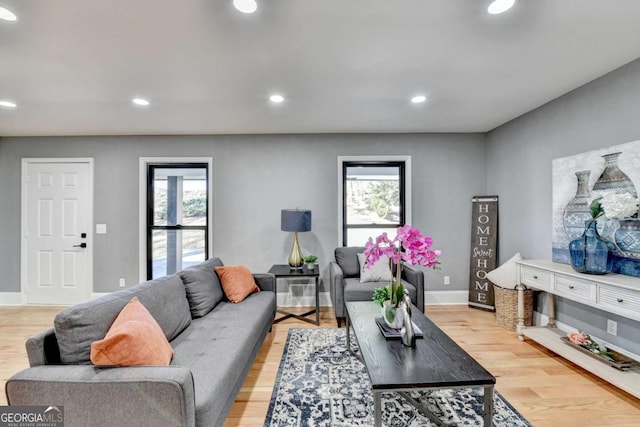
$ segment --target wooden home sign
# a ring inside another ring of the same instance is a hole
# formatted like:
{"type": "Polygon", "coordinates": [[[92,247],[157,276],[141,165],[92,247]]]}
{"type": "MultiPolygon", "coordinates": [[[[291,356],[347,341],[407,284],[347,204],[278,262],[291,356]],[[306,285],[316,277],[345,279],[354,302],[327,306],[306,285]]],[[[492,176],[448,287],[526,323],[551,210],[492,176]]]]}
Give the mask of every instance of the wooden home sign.
{"type": "Polygon", "coordinates": [[[490,310],[495,310],[493,287],[491,283],[486,277],[487,273],[496,268],[498,233],[498,196],[474,196],[472,200],[472,216],[471,239],[469,298],[469,306],[490,310]]]}

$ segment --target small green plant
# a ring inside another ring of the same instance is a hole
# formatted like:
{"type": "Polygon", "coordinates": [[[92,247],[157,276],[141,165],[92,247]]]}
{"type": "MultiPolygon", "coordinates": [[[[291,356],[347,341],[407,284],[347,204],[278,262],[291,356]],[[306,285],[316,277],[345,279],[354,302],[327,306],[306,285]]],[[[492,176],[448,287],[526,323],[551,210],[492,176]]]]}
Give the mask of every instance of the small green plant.
{"type": "Polygon", "coordinates": [[[308,263],[309,264],[315,264],[318,259],[318,257],[314,255],[308,255],[303,257],[304,262],[308,263]]]}
{"type": "Polygon", "coordinates": [[[381,287],[374,290],[373,301],[378,305],[383,307],[385,301],[391,301],[392,305],[397,307],[398,304],[402,299],[404,292],[404,287],[401,283],[399,284],[393,283],[388,286],[381,287]],[[393,295],[393,298],[390,296],[393,295]]]}

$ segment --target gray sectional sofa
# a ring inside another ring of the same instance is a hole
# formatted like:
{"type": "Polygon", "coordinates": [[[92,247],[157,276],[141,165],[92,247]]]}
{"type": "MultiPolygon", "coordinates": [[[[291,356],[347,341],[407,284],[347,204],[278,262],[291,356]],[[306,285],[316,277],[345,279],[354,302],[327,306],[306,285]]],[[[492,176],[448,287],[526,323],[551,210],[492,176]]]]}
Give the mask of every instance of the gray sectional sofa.
{"type": "Polygon", "coordinates": [[[217,257],[171,276],[145,282],[134,286],[64,310],[56,316],[53,328],[28,339],[26,343],[30,366],[7,380],[6,395],[10,405],[63,405],[66,427],[111,426],[217,426],[222,425],[270,328],[275,315],[275,276],[268,274],[255,274],[254,278],[261,291],[250,295],[242,303],[234,304],[226,301],[214,268],[222,263],[217,257]],[[92,365],[89,358],[91,342],[102,339],[119,312],[136,295],[158,322],[175,352],[170,366],[98,367],[92,365]]]}

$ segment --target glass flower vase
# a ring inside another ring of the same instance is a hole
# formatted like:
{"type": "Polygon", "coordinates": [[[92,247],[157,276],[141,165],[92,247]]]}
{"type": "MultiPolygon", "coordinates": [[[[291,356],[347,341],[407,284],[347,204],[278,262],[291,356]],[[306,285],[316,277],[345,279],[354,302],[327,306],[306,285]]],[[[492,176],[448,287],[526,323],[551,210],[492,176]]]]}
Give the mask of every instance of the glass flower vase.
{"type": "Polygon", "coordinates": [[[600,236],[597,230],[597,221],[588,219],[585,223],[585,228],[582,236],[570,242],[569,247],[572,267],[578,272],[588,274],[606,274],[612,272],[612,253],[611,248],[612,244],[600,236]]]}

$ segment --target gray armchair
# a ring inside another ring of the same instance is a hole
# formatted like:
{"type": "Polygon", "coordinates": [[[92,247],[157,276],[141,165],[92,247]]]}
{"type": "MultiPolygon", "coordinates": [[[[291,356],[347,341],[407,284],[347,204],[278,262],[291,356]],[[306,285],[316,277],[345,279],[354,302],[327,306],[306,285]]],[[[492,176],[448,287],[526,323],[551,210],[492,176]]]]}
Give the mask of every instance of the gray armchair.
{"type": "MultiPolygon", "coordinates": [[[[345,301],[371,301],[375,288],[389,284],[386,282],[360,282],[360,267],[357,254],[364,252],[365,247],[340,247],[335,249],[335,261],[330,262],[330,295],[339,328],[346,315],[345,301]]],[[[402,283],[408,291],[412,301],[419,310],[424,312],[424,276],[423,272],[403,262],[402,267],[402,283]]]]}

